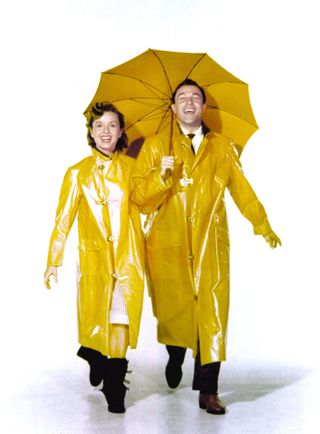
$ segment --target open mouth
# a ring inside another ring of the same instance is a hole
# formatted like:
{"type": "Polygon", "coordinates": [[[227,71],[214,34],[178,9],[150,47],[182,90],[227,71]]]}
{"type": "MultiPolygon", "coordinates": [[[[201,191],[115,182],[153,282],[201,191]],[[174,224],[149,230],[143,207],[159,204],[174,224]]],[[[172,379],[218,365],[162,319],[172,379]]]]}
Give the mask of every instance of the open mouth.
{"type": "Polygon", "coordinates": [[[112,138],[110,137],[112,136],[101,136],[100,139],[101,141],[106,142],[110,142],[112,138]]]}

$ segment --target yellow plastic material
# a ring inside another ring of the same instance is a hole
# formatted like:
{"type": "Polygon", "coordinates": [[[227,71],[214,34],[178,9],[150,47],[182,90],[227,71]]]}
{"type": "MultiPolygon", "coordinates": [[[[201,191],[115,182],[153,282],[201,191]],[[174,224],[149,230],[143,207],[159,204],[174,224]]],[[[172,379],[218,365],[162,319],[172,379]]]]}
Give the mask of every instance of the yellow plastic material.
{"type": "Polygon", "coordinates": [[[78,319],[79,341],[81,345],[95,349],[105,355],[109,355],[109,314],[112,294],[116,279],[119,281],[126,303],[129,319],[129,341],[131,348],[136,348],[142,308],[144,276],[143,251],[143,235],[141,230],[139,209],[129,201],[130,177],[134,159],[117,152],[112,155],[112,162],[105,177],[111,182],[117,183],[123,193],[121,205],[121,217],[120,232],[116,254],[114,254],[112,233],[108,208],[108,195],[102,173],[103,165],[108,158],[93,148],[91,155],[72,167],[66,172],[61,190],[55,225],[50,242],[47,265],[56,267],[62,265],[65,244],[76,215],[78,219],[79,250],[80,264],[80,274],[78,296],[78,319]]]}
{"type": "Polygon", "coordinates": [[[280,241],[272,231],[265,211],[242,171],[238,155],[232,142],[221,135],[214,133],[206,134],[195,157],[192,152],[190,139],[185,136],[175,127],[173,138],[173,154],[175,158],[175,168],[165,181],[160,177],[160,163],[163,156],[169,155],[169,135],[163,134],[149,138],[142,147],[133,174],[133,187],[132,200],[140,206],[142,212],[148,215],[146,225],[147,230],[146,243],[148,278],[149,289],[153,304],[153,310],[158,322],[158,340],[164,344],[191,348],[195,357],[199,339],[202,364],[226,360],[225,342],[229,302],[229,242],[227,218],[224,200],[224,192],[228,187],[233,199],[243,215],[253,224],[254,233],[269,237],[271,245],[276,240],[280,241]]]}
{"type": "Polygon", "coordinates": [[[247,84],[226,70],[205,53],[190,53],[150,49],[124,63],[102,73],[99,85],[91,102],[85,111],[86,116],[90,112],[90,108],[96,101],[113,101],[119,110],[125,114],[127,128],[125,128],[131,142],[142,137],[147,137],[157,132],[170,131],[173,113],[170,111],[172,92],[180,82],[187,78],[194,80],[201,86],[205,88],[207,99],[207,109],[204,114],[203,120],[210,129],[233,139],[240,152],[250,137],[258,128],[251,106],[247,84]]]}

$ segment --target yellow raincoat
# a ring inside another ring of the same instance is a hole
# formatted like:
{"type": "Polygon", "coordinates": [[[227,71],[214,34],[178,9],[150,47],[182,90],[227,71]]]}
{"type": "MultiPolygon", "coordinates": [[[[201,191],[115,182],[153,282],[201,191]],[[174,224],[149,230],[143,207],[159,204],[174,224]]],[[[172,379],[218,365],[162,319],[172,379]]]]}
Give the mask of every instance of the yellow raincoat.
{"type": "Polygon", "coordinates": [[[78,224],[80,267],[80,276],[78,292],[78,329],[80,345],[100,351],[103,355],[108,355],[109,314],[113,291],[116,279],[118,280],[125,300],[129,318],[129,338],[131,348],[135,348],[137,344],[143,298],[143,237],[141,229],[139,211],[137,207],[129,201],[130,177],[134,160],[126,155],[117,152],[112,155],[112,161],[106,175],[108,181],[116,183],[123,193],[120,207],[121,223],[117,249],[114,255],[110,218],[108,208],[108,192],[105,187],[103,176],[103,166],[108,158],[93,148],[91,155],[67,170],[62,186],[56,216],[55,226],[51,237],[48,256],[48,266],[62,266],[63,256],[67,236],[77,214],[78,224]]]}
{"type": "Polygon", "coordinates": [[[147,216],[147,233],[146,237],[147,267],[149,290],[152,298],[154,314],[158,321],[158,341],[164,344],[191,348],[195,357],[199,341],[202,364],[225,360],[225,343],[229,303],[229,242],[227,218],[224,200],[224,192],[227,187],[242,214],[253,224],[255,234],[265,234],[271,231],[265,210],[243,174],[237,154],[231,141],[220,135],[211,132],[205,136],[195,157],[192,152],[190,140],[177,130],[173,133],[173,153],[175,157],[175,170],[164,182],[160,176],[160,162],[162,157],[169,154],[169,136],[160,135],[149,138],[143,146],[136,163],[132,178],[133,184],[132,199],[147,216]]]}

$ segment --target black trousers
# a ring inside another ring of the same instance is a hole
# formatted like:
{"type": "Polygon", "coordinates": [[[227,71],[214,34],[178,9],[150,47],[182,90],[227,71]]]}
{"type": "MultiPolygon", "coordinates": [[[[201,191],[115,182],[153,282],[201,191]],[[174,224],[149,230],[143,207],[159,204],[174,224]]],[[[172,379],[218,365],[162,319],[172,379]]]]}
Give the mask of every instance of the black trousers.
{"type": "Polygon", "coordinates": [[[203,365],[200,364],[200,353],[199,351],[195,359],[194,366],[194,372],[192,388],[194,390],[198,390],[202,393],[211,394],[216,394],[218,391],[218,383],[219,375],[221,364],[221,362],[215,362],[203,365]]]}
{"type": "MultiPolygon", "coordinates": [[[[193,390],[199,390],[201,393],[214,394],[218,392],[218,382],[221,363],[219,362],[215,362],[204,365],[201,365],[200,360],[200,352],[199,349],[194,363],[194,371],[192,387],[193,390]]],[[[186,351],[186,348],[168,345],[166,347],[170,357],[170,360],[180,365],[183,363],[186,351]]]]}

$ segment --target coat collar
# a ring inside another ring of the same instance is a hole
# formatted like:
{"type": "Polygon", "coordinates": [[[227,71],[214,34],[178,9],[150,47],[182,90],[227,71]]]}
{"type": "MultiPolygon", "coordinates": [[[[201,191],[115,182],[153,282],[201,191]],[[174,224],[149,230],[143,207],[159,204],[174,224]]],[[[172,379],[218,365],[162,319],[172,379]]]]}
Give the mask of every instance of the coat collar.
{"type": "MultiPolygon", "coordinates": [[[[178,123],[176,123],[174,127],[173,134],[173,151],[174,155],[181,156],[181,146],[189,148],[191,147],[191,142],[190,138],[184,135],[178,123]]],[[[203,125],[203,131],[204,137],[194,158],[193,164],[192,165],[192,169],[197,165],[203,153],[206,148],[208,141],[212,135],[204,123],[203,125]]]]}
{"type": "Polygon", "coordinates": [[[112,160],[117,153],[117,152],[110,155],[106,155],[101,152],[97,149],[96,148],[92,148],[92,154],[96,161],[104,162],[112,160]]]}

